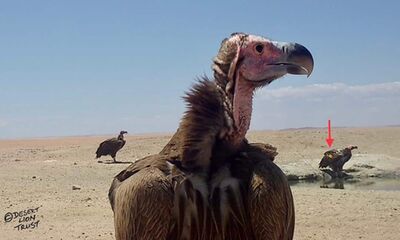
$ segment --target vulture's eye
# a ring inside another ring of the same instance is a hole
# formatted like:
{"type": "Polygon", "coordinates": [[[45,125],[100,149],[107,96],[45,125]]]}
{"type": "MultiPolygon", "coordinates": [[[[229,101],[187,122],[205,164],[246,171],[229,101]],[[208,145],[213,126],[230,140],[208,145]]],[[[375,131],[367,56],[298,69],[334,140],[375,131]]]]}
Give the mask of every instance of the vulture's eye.
{"type": "Polygon", "coordinates": [[[255,46],[255,50],[258,54],[262,54],[264,49],[264,46],[262,44],[258,44],[255,46]]]}

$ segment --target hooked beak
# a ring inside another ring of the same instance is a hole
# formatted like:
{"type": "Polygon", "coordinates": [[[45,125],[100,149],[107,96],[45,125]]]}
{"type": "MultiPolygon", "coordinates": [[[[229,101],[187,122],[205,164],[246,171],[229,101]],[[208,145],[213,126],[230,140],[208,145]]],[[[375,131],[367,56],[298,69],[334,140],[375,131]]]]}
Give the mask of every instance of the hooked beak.
{"type": "Polygon", "coordinates": [[[297,75],[305,75],[310,76],[313,70],[314,63],[313,58],[311,54],[308,49],[301,45],[296,43],[288,43],[272,42],[276,47],[281,50],[281,57],[277,62],[270,64],[278,67],[282,70],[286,71],[286,73],[297,75]]]}

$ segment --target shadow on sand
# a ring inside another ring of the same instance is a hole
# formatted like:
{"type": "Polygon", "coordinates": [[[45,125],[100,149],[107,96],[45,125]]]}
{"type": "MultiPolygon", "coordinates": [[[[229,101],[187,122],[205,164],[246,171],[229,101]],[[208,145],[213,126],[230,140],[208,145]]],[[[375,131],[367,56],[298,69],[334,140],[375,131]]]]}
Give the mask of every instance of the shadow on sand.
{"type": "Polygon", "coordinates": [[[112,160],[103,160],[105,161],[101,160],[96,161],[99,163],[106,164],[131,164],[134,162],[126,161],[115,161],[115,162],[112,160]]]}

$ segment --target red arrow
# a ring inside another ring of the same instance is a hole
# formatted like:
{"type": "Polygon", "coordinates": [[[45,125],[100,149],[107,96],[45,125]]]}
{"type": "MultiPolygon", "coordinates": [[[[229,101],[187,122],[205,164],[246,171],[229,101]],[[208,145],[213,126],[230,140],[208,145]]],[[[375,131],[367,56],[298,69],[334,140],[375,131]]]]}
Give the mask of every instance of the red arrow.
{"type": "Polygon", "coordinates": [[[328,138],[326,138],[326,141],[329,147],[331,147],[334,141],[334,140],[331,136],[331,122],[329,118],[328,123],[328,138]]]}

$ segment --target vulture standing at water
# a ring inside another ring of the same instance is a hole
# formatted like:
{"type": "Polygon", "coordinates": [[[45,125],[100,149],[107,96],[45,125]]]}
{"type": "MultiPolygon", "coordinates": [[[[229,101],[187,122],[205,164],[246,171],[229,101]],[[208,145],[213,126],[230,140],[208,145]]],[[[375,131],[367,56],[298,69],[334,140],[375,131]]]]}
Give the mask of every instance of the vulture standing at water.
{"type": "Polygon", "coordinates": [[[122,149],[126,142],[126,140],[124,140],[124,134],[128,133],[126,131],[121,131],[117,138],[111,138],[104,141],[100,144],[96,152],[96,159],[102,157],[100,156],[105,156],[110,155],[113,159],[114,162],[116,162],[116,153],[121,149],[122,149]]]}
{"type": "Polygon", "coordinates": [[[115,235],[117,240],[186,239],[219,239],[292,239],[294,228],[294,204],[290,188],[284,174],[273,162],[276,152],[274,147],[264,144],[249,144],[244,136],[249,128],[252,109],[252,97],[255,89],[265,86],[288,73],[310,75],[313,68],[313,60],[309,51],[299,44],[275,42],[262,37],[240,33],[235,33],[223,41],[213,64],[214,80],[203,78],[186,95],[187,110],[184,115],[177,131],[160,153],[140,159],[118,174],[114,179],[109,192],[109,198],[114,214],[115,235]]]}
{"type": "Polygon", "coordinates": [[[349,146],[341,150],[339,150],[335,149],[324,152],[324,156],[321,160],[319,164],[319,168],[323,168],[330,167],[334,173],[339,173],[343,171],[343,167],[346,162],[350,160],[352,156],[352,152],[351,151],[358,148],[357,146],[349,146]]]}

